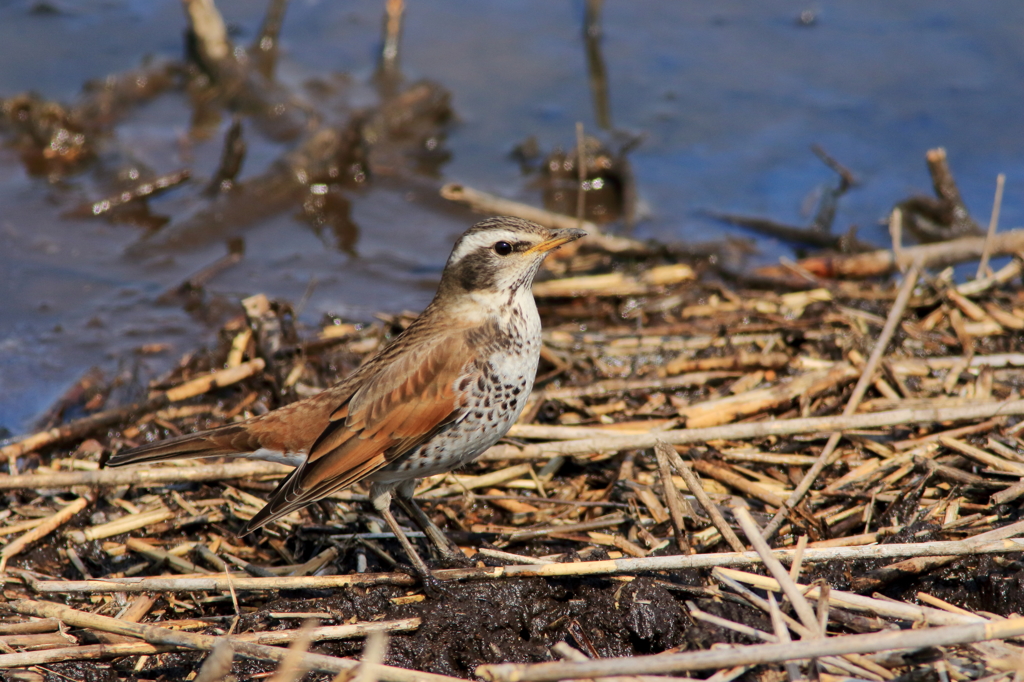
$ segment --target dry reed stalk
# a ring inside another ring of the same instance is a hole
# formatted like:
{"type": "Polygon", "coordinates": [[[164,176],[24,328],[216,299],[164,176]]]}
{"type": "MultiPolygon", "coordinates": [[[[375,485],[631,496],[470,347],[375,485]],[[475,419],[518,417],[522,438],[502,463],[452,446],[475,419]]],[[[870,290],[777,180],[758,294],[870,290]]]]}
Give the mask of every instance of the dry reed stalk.
{"type": "Polygon", "coordinates": [[[1024,476],[1024,464],[1009,461],[964,442],[948,436],[940,436],[938,439],[941,444],[983,464],[997,470],[1017,475],[1024,476]]]}
{"type": "MultiPolygon", "coordinates": [[[[902,318],[923,266],[921,259],[916,259],[906,274],[883,328],[861,373],[858,381],[843,411],[843,416],[850,416],[856,413],[858,407],[868,388],[874,380],[874,375],[891,338],[902,318]]],[[[800,482],[764,530],[764,538],[771,539],[781,526],[791,510],[799,504],[828,463],[842,435],[836,430],[830,437],[816,461],[804,475],[800,482]]]]}
{"type": "Polygon", "coordinates": [[[775,386],[747,391],[724,398],[702,402],[678,410],[679,416],[685,419],[688,427],[695,429],[714,426],[731,422],[741,418],[767,411],[789,403],[803,396],[812,397],[831,390],[857,376],[856,369],[843,363],[821,372],[809,372],[779,383],[775,386]]]}
{"type": "Polygon", "coordinates": [[[692,602],[687,602],[688,609],[692,618],[706,622],[713,625],[731,630],[755,639],[759,639],[766,642],[775,642],[779,641],[778,635],[773,635],[744,624],[739,623],[702,611],[692,602]]]}
{"type": "Polygon", "coordinates": [[[155,645],[143,642],[90,645],[67,647],[15,653],[0,654],[0,669],[22,668],[66,661],[75,661],[96,660],[136,655],[149,655],[174,651],[178,647],[166,645],[155,645]]]}
{"type": "MultiPolygon", "coordinates": [[[[387,621],[369,621],[332,626],[313,627],[307,634],[312,642],[332,640],[361,638],[377,632],[385,633],[400,632],[409,632],[417,630],[423,621],[419,618],[407,618],[387,621]]],[[[300,630],[276,630],[270,631],[238,634],[232,635],[231,639],[250,642],[265,645],[275,645],[293,642],[299,634],[300,630]]],[[[307,615],[307,619],[316,617],[313,615],[307,615]]]]}
{"type": "MultiPolygon", "coordinates": [[[[19,613],[44,617],[56,618],[69,625],[143,639],[151,644],[173,646],[189,649],[210,650],[225,638],[172,630],[156,626],[125,622],[117,619],[84,612],[54,603],[21,600],[8,603],[9,608],[19,613]]],[[[456,678],[386,666],[378,666],[378,677],[385,682],[455,682],[456,678]]],[[[357,661],[318,654],[304,653],[301,664],[309,669],[336,673],[351,670],[359,665],[357,661]]],[[[281,661],[288,653],[285,649],[246,642],[231,640],[234,651],[240,655],[261,660],[281,661]]]]}
{"type": "Polygon", "coordinates": [[[11,476],[0,475],[0,490],[37,489],[65,489],[81,486],[114,486],[125,485],[152,486],[169,483],[186,482],[225,481],[242,478],[283,477],[292,471],[292,467],[270,462],[248,460],[221,464],[202,465],[137,467],[84,471],[26,474],[11,476]]]}
{"type": "Polygon", "coordinates": [[[662,442],[658,442],[655,447],[659,450],[674,467],[684,481],[690,492],[708,515],[712,522],[728,545],[737,553],[745,553],[746,549],[742,542],[728,524],[717,507],[704,490],[699,479],[689,466],[673,448],[662,442]]]}
{"type": "MultiPolygon", "coordinates": [[[[0,637],[0,651],[27,651],[42,650],[61,647],[65,647],[76,642],[65,633],[57,632],[15,635],[0,637]]],[[[113,635],[106,635],[111,638],[118,637],[113,635]]],[[[101,641],[108,641],[102,638],[101,641]]],[[[122,641],[123,637],[117,640],[122,641]]]]}
{"type": "Polygon", "coordinates": [[[583,522],[548,527],[511,533],[508,537],[508,542],[521,542],[550,535],[554,533],[570,533],[582,531],[587,531],[616,526],[621,524],[627,520],[626,516],[619,514],[612,514],[607,516],[583,522]]]}
{"type": "Polygon", "coordinates": [[[1016,637],[1024,634],[1024,618],[1013,618],[1004,621],[948,626],[927,629],[802,640],[796,643],[759,645],[684,653],[614,658],[582,662],[553,662],[534,664],[499,664],[478,666],[476,674],[491,682],[555,682],[559,680],[630,674],[662,674],[745,665],[754,665],[853,653],[874,653],[890,650],[945,646],[1016,637]]]}
{"type": "Polygon", "coordinates": [[[692,468],[705,475],[741,492],[750,497],[760,500],[766,504],[777,509],[782,508],[786,502],[783,498],[759,484],[744,477],[725,467],[706,460],[694,459],[691,464],[692,468]]]}
{"type": "Polygon", "coordinates": [[[813,464],[816,458],[812,456],[765,452],[756,452],[740,450],[723,450],[718,452],[724,460],[760,464],[794,466],[807,466],[813,464]]]}
{"type": "MultiPolygon", "coordinates": [[[[870,662],[860,655],[852,654],[846,654],[841,657],[823,657],[822,660],[841,668],[858,677],[873,679],[871,674],[866,672],[865,668],[872,670],[881,679],[894,679],[895,675],[870,662]]],[[[766,600],[758,596],[727,575],[727,569],[714,568],[712,574],[716,579],[732,588],[751,603],[770,615],[773,611],[771,604],[766,600]]],[[[814,631],[807,629],[803,624],[784,613],[779,612],[779,616],[788,628],[803,638],[814,638],[814,631]]],[[[769,578],[765,578],[777,587],[779,583],[769,578]]],[[[820,629],[824,631],[823,624],[820,629]]]]}
{"type": "Polygon", "coordinates": [[[915,596],[920,601],[933,607],[967,616],[972,616],[976,615],[971,612],[944,601],[927,593],[921,592],[917,592],[915,596]]]}
{"type": "Polygon", "coordinates": [[[531,464],[524,463],[478,476],[454,476],[456,484],[422,492],[417,492],[416,497],[422,499],[430,499],[443,497],[454,494],[461,494],[468,490],[494,486],[529,475],[531,464]]]}
{"type": "Polygon", "coordinates": [[[539,298],[558,298],[584,296],[594,296],[617,297],[635,295],[650,295],[665,287],[696,279],[696,272],[684,263],[653,267],[634,278],[621,272],[548,280],[536,283],[533,288],[534,295],[539,298]]]}
{"type": "Polygon", "coordinates": [[[36,519],[31,519],[6,526],[0,527],[0,536],[15,534],[33,529],[45,522],[45,518],[34,518],[36,519]]]}
{"type": "MultiPolygon", "coordinates": [[[[379,671],[386,655],[388,639],[382,631],[369,634],[365,643],[362,659],[356,671],[353,682],[377,682],[380,676],[379,671]]],[[[335,682],[340,682],[341,672],[335,682]]]]}
{"type": "Polygon", "coordinates": [[[58,619],[48,618],[42,619],[35,619],[23,622],[15,623],[0,623],[0,636],[25,634],[46,633],[58,631],[59,623],[58,619]]]}
{"type": "Polygon", "coordinates": [[[400,38],[405,8],[405,0],[387,0],[385,7],[384,33],[378,65],[379,75],[385,74],[389,77],[394,78],[399,74],[399,58],[400,38]]]}
{"type": "MultiPolygon", "coordinates": [[[[680,492],[672,480],[668,452],[675,452],[672,447],[660,442],[654,448],[663,490],[663,496],[669,508],[673,530],[676,540],[678,549],[684,554],[689,554],[689,545],[686,538],[686,529],[680,492]]],[[[738,551],[744,551],[741,545],[738,551]]]]}
{"type": "MultiPolygon", "coordinates": [[[[738,373],[734,371],[702,371],[688,373],[664,378],[654,377],[639,379],[612,379],[596,382],[583,386],[547,388],[531,393],[531,399],[536,398],[543,400],[554,399],[554,400],[613,395],[617,393],[644,390],[655,390],[703,385],[711,381],[736,377],[738,373]]],[[[529,424],[519,424],[520,428],[529,424]]]]}
{"type": "Polygon", "coordinates": [[[169,553],[137,538],[129,538],[126,542],[127,549],[140,554],[157,563],[165,563],[181,573],[196,574],[208,574],[212,572],[181,557],[169,553]]]}
{"type": "Polygon", "coordinates": [[[203,663],[193,682],[219,682],[226,680],[233,666],[234,653],[228,640],[222,640],[215,645],[203,663]]]}
{"type": "Polygon", "coordinates": [[[186,0],[185,7],[189,18],[192,31],[199,43],[199,47],[206,58],[218,61],[229,58],[232,47],[223,18],[212,0],[186,0]]]}
{"type": "MultiPolygon", "coordinates": [[[[692,678],[688,678],[672,676],[634,676],[621,676],[594,678],[593,682],[699,682],[692,678]]],[[[551,647],[551,652],[566,660],[579,661],[590,660],[587,655],[562,641],[557,643],[551,647]]]]}
{"type": "Polygon", "coordinates": [[[993,430],[1005,422],[1006,417],[996,417],[971,425],[957,428],[934,432],[930,434],[910,439],[896,441],[891,444],[896,451],[906,451],[912,449],[917,449],[926,444],[938,444],[938,439],[943,436],[958,437],[993,430]]]}
{"type": "MultiPolygon", "coordinates": [[[[171,592],[208,591],[227,592],[232,586],[239,591],[266,591],[290,589],[326,589],[389,584],[404,586],[416,585],[416,579],[404,573],[369,573],[329,576],[275,577],[227,577],[218,575],[183,577],[128,578],[74,581],[60,580],[40,580],[23,571],[13,572],[38,593],[96,593],[166,591],[171,592]]],[[[665,571],[722,566],[753,566],[763,563],[757,552],[726,552],[694,555],[614,559],[568,563],[551,563],[478,568],[440,569],[433,571],[435,577],[442,581],[481,580],[520,577],[553,577],[627,574],[652,571],[665,571]]],[[[890,544],[871,546],[808,548],[804,551],[803,563],[907,557],[960,556],[1024,552],[1024,539],[972,540],[890,544]]],[[[781,561],[791,562],[796,552],[789,549],[774,549],[771,554],[781,561]]],[[[540,532],[548,534],[571,526],[557,526],[540,532]]],[[[580,528],[585,524],[574,524],[573,532],[592,528],[580,528]]]]}
{"type": "MultiPolygon", "coordinates": [[[[959,557],[956,555],[919,557],[895,563],[872,571],[864,575],[854,577],[850,586],[859,591],[864,591],[870,589],[876,589],[891,581],[926,572],[950,563],[959,557]]],[[[1024,520],[1000,528],[975,535],[970,539],[973,543],[996,542],[1024,533],[1024,520]]]]}
{"type": "Polygon", "coordinates": [[[696,429],[676,430],[639,434],[608,435],[525,446],[521,449],[524,457],[547,458],[558,454],[565,455],[652,448],[659,439],[673,445],[691,444],[717,440],[745,440],[765,437],[876,428],[903,425],[913,425],[954,421],[983,419],[1024,414],[1024,400],[1010,400],[983,404],[973,404],[950,408],[895,410],[857,415],[773,420],[696,429]]]}
{"type": "MultiPolygon", "coordinates": [[[[782,619],[782,615],[773,593],[769,593],[768,598],[770,616],[777,643],[787,644],[792,642],[788,629],[782,619]]],[[[800,672],[800,668],[796,662],[788,661],[785,665],[790,682],[803,682],[803,677],[800,672]]],[[[816,637],[812,633],[811,638],[816,637]]]]}
{"type": "MultiPolygon", "coordinates": [[[[139,595],[134,598],[130,604],[126,607],[117,615],[118,619],[130,622],[139,622],[145,617],[156,602],[156,597],[149,595],[139,595]]],[[[96,633],[96,638],[101,642],[110,644],[130,642],[133,641],[132,639],[107,633],[96,633]]]]}
{"type": "Polygon", "coordinates": [[[902,530],[903,526],[893,526],[879,529],[873,532],[812,542],[808,543],[808,547],[815,548],[843,547],[850,546],[859,546],[873,544],[878,542],[886,537],[890,537],[902,530]]]}
{"type": "Polygon", "coordinates": [[[81,544],[93,540],[103,539],[149,526],[174,518],[175,512],[168,509],[158,509],[152,511],[126,515],[113,521],[84,529],[71,531],[68,536],[74,543],[81,544]]]}
{"type": "MultiPolygon", "coordinates": [[[[924,623],[935,626],[966,624],[986,621],[980,616],[964,616],[929,607],[910,604],[893,600],[872,598],[850,592],[830,589],[827,596],[830,606],[871,614],[880,617],[924,623]]],[[[718,566],[714,572],[726,578],[764,590],[781,591],[779,583],[773,578],[718,566]]],[[[807,599],[818,600],[823,596],[820,587],[800,584],[799,587],[807,599]]]]}
{"type": "Polygon", "coordinates": [[[305,664],[305,655],[312,640],[311,634],[315,626],[316,621],[311,619],[306,621],[295,631],[295,635],[290,643],[286,654],[281,660],[277,670],[268,682],[297,682],[309,669],[305,664]]]}
{"type": "Polygon", "coordinates": [[[484,556],[488,556],[506,561],[516,562],[518,564],[529,564],[538,565],[550,563],[549,561],[543,559],[511,553],[484,547],[480,547],[477,551],[484,556]]]}
{"type": "Polygon", "coordinates": [[[950,369],[963,365],[964,369],[981,367],[985,366],[993,368],[1024,367],[1024,353],[1014,352],[983,355],[978,354],[969,358],[961,356],[909,358],[891,359],[889,363],[897,373],[911,375],[915,374],[920,375],[922,371],[927,372],[935,370],[950,369]]]}
{"type": "Polygon", "coordinates": [[[1024,479],[1008,488],[992,495],[991,500],[992,504],[997,505],[1005,504],[1016,499],[1024,495],[1024,479]]]}
{"type": "Polygon", "coordinates": [[[221,370],[202,376],[193,379],[164,392],[170,402],[176,402],[208,393],[212,390],[228,386],[260,373],[265,369],[265,361],[261,358],[256,358],[237,366],[221,370]]]}
{"type": "MultiPolygon", "coordinates": [[[[921,261],[924,267],[943,267],[977,259],[985,252],[987,242],[990,256],[995,257],[1015,254],[1024,250],[1024,230],[1018,229],[995,234],[990,241],[985,237],[965,237],[936,243],[904,247],[898,260],[890,249],[858,254],[823,257],[812,257],[800,260],[797,265],[820,277],[833,278],[863,278],[887,275],[917,260],[921,261]]],[[[757,273],[772,276],[780,273],[777,267],[758,268],[757,273]]]]}
{"type": "Polygon", "coordinates": [[[720,357],[700,358],[680,357],[670,361],[664,366],[664,373],[668,375],[680,375],[684,372],[709,372],[716,371],[720,372],[755,369],[781,369],[789,365],[791,359],[786,353],[778,352],[761,353],[742,350],[734,355],[720,357]]]}
{"type": "Polygon", "coordinates": [[[34,528],[0,549],[0,575],[4,572],[8,560],[22,551],[31,544],[48,535],[82,511],[90,502],[89,497],[81,497],[71,502],[51,516],[47,518],[34,528]]]}
{"type": "Polygon", "coordinates": [[[995,194],[992,208],[985,242],[980,259],[976,275],[976,279],[980,279],[989,272],[988,267],[988,263],[991,252],[991,244],[997,229],[1003,196],[1005,181],[1005,174],[999,173],[997,177],[995,194]]]}
{"type": "MultiPolygon", "coordinates": [[[[798,589],[790,574],[776,557],[761,535],[763,531],[757,525],[746,508],[735,505],[732,510],[734,515],[750,542],[770,572],[780,584],[785,593],[804,626],[812,633],[812,637],[823,637],[823,633],[818,631],[818,623],[817,618],[804,596],[798,589]]],[[[795,550],[794,555],[794,563],[797,556],[805,554],[804,550],[795,550]]]]}
{"type": "Polygon", "coordinates": [[[1022,265],[1019,252],[1016,257],[998,271],[990,275],[959,284],[956,288],[957,292],[965,296],[975,296],[988,291],[994,287],[1008,283],[1021,274],[1022,270],[1022,265]]]}

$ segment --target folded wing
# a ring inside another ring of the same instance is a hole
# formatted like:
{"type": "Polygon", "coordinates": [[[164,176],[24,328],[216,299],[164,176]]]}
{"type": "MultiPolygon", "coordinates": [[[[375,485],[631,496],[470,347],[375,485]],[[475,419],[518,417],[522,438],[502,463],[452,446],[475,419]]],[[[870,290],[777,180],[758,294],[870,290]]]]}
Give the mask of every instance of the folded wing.
{"type": "Polygon", "coordinates": [[[470,354],[459,339],[444,335],[435,341],[390,357],[379,356],[376,370],[360,377],[359,388],[330,415],[328,423],[310,447],[306,462],[295,470],[277,489],[269,502],[247,525],[247,533],[275,519],[356,482],[409,454],[418,447],[459,420],[466,412],[456,386],[475,371],[470,354]]]}

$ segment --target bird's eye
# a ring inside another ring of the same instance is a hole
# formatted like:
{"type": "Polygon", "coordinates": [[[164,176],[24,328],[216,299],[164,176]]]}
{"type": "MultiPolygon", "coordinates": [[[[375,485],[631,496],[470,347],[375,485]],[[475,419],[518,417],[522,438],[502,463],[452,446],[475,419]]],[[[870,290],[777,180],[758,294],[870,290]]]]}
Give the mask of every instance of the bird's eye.
{"type": "Polygon", "coordinates": [[[511,244],[505,241],[500,241],[495,244],[493,248],[496,253],[501,256],[505,256],[510,254],[514,250],[511,244]]]}

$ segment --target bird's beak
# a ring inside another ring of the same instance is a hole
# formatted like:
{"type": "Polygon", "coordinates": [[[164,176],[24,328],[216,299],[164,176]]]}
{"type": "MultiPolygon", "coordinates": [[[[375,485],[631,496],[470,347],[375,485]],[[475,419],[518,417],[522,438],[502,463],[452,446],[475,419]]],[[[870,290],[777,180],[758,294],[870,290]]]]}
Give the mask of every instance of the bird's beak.
{"type": "Polygon", "coordinates": [[[538,253],[546,253],[567,243],[574,241],[587,235],[584,230],[572,228],[566,228],[568,229],[554,230],[549,238],[541,242],[523,252],[527,254],[538,253]]]}

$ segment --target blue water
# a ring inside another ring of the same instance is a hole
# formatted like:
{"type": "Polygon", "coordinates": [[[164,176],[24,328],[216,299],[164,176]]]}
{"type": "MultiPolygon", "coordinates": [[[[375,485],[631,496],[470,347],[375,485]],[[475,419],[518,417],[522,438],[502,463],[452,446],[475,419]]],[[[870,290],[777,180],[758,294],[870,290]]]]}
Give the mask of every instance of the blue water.
{"type": "MultiPolygon", "coordinates": [[[[863,0],[859,2],[628,2],[605,0],[601,50],[608,74],[612,126],[644,140],[630,155],[641,205],[636,236],[695,242],[750,234],[705,218],[702,208],[758,215],[805,224],[816,193],[836,179],[808,149],[815,142],[854,171],[863,183],[840,201],[836,231],[856,225],[861,239],[886,244],[882,221],[893,204],[913,193],[931,193],[923,155],[930,147],[945,146],[966,202],[979,222],[986,222],[998,172],[1007,174],[1002,224],[1005,229],[1024,222],[1024,135],[1021,130],[1024,83],[1024,4],[1016,0],[863,0]],[[803,11],[814,14],[810,26],[796,21],[803,11]]],[[[155,306],[156,296],[225,253],[222,242],[201,243],[172,253],[125,256],[141,232],[130,226],[61,218],[61,211],[95,194],[88,173],[55,186],[27,176],[9,148],[0,148],[0,427],[21,431],[92,365],[109,373],[134,361],[134,349],[146,343],[169,342],[168,352],[143,359],[143,369],[154,373],[171,365],[181,353],[213,338],[209,325],[173,306],[155,306]]],[[[576,121],[597,132],[582,36],[583,2],[445,0],[409,4],[400,55],[407,78],[430,78],[450,89],[458,118],[444,144],[452,155],[440,178],[538,204],[539,192],[507,154],[530,134],[546,149],[572,146],[576,121]]],[[[363,320],[376,310],[419,309],[428,301],[451,242],[467,225],[467,217],[396,183],[381,182],[350,196],[360,234],[355,258],[329,247],[288,212],[268,217],[244,232],[244,262],[214,279],[207,288],[229,300],[257,292],[298,301],[316,281],[301,318],[312,325],[326,312],[363,320]]],[[[31,89],[61,101],[74,99],[84,81],[137,67],[144,56],[177,58],[184,22],[179,0],[51,2],[54,12],[32,11],[43,2],[0,2],[0,97],[31,89]]],[[[285,17],[279,80],[299,91],[306,80],[349,73],[352,105],[371,103],[373,93],[366,85],[375,64],[383,2],[296,0],[285,17]]],[[[113,143],[159,171],[191,166],[200,177],[216,167],[221,137],[188,142],[189,109],[180,95],[168,95],[134,112],[118,127],[113,143]]],[[[218,2],[239,44],[248,44],[259,28],[263,2],[218,2]]],[[[251,131],[243,179],[261,173],[284,149],[251,131]]],[[[792,254],[791,245],[757,237],[758,263],[792,254]]],[[[194,186],[153,202],[167,213],[186,208],[194,186]]]]}

